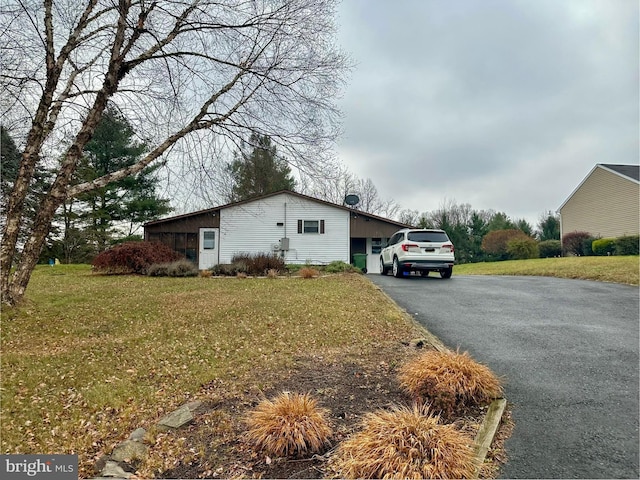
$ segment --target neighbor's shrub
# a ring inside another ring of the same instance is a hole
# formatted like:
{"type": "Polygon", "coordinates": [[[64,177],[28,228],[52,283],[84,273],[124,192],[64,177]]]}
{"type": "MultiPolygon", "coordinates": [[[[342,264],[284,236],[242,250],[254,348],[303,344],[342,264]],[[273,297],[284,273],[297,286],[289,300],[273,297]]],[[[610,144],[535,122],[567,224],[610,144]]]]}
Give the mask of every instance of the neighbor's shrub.
{"type": "Polygon", "coordinates": [[[615,238],[602,238],[600,239],[593,240],[591,248],[594,254],[599,256],[603,256],[612,255],[615,250],[615,238]]]}
{"type": "Polygon", "coordinates": [[[594,256],[595,254],[592,246],[594,241],[598,238],[591,236],[588,238],[584,239],[583,243],[583,247],[582,252],[583,250],[583,256],[594,256]]]}
{"type": "Polygon", "coordinates": [[[521,230],[517,229],[508,229],[504,230],[498,230],[492,231],[483,237],[481,247],[484,252],[499,260],[505,260],[509,258],[508,245],[509,242],[515,240],[527,240],[531,238],[521,230]]]}
{"type": "Polygon", "coordinates": [[[590,233],[586,232],[580,232],[576,231],[565,234],[562,239],[562,245],[563,255],[572,255],[579,256],[590,255],[592,251],[591,248],[592,237],[590,233]],[[588,253],[585,253],[585,243],[588,243],[588,253]]]}
{"type": "Polygon", "coordinates": [[[547,240],[541,241],[538,245],[540,258],[550,258],[557,257],[561,256],[562,252],[562,248],[560,240],[547,240]]]}
{"type": "Polygon", "coordinates": [[[632,236],[623,236],[615,239],[615,255],[639,255],[640,245],[640,236],[636,235],[632,236]]]}
{"type": "Polygon", "coordinates": [[[319,272],[317,269],[309,267],[305,267],[300,269],[298,273],[302,278],[308,279],[319,276],[319,272]]]}
{"type": "Polygon", "coordinates": [[[324,267],[324,271],[328,273],[343,273],[347,272],[352,273],[356,272],[361,273],[360,269],[359,269],[352,265],[341,261],[333,261],[324,267]]]}
{"type": "Polygon", "coordinates": [[[453,425],[441,425],[437,417],[430,415],[427,408],[414,406],[412,409],[401,407],[366,414],[362,423],[362,429],[340,444],[330,463],[331,475],[339,478],[378,478],[382,479],[397,478],[419,479],[424,478],[471,478],[475,470],[474,456],[472,446],[473,440],[466,434],[460,431],[453,425]]]}
{"type": "Polygon", "coordinates": [[[402,366],[399,371],[399,379],[402,387],[417,401],[430,403],[433,408],[439,411],[445,416],[449,416],[465,407],[487,404],[503,394],[499,380],[489,368],[473,360],[467,353],[449,352],[441,352],[433,350],[424,353],[402,366]]]}
{"type": "Polygon", "coordinates": [[[526,259],[539,258],[539,251],[538,244],[535,239],[528,237],[526,238],[516,238],[507,242],[507,252],[511,259],[520,260],[526,259]]]}
{"type": "Polygon", "coordinates": [[[92,264],[95,272],[107,274],[146,274],[149,267],[154,264],[171,262],[184,257],[164,244],[144,241],[146,242],[129,242],[117,245],[103,252],[96,256],[92,264]]]}
{"type": "Polygon", "coordinates": [[[254,446],[268,455],[279,457],[300,457],[325,450],[330,444],[332,429],[328,419],[329,411],[319,407],[316,400],[308,394],[303,394],[284,392],[272,400],[264,400],[246,417],[245,421],[248,428],[247,437],[254,446]]]}

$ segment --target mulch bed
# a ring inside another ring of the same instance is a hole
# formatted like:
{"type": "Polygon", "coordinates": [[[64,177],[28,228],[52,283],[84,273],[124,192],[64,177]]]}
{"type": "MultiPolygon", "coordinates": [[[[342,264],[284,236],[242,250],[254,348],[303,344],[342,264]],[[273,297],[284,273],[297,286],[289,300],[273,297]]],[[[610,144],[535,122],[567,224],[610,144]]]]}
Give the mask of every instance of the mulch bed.
{"type": "MultiPolygon", "coordinates": [[[[338,444],[358,429],[360,421],[365,413],[398,405],[410,405],[411,401],[399,386],[396,375],[398,366],[415,353],[415,349],[404,345],[391,351],[381,352],[376,358],[386,360],[370,361],[355,360],[344,361],[313,356],[297,359],[295,369],[285,378],[273,382],[267,391],[248,391],[205,404],[193,424],[176,432],[193,452],[199,452],[189,462],[178,461],[174,468],[162,472],[161,478],[301,478],[322,478],[328,476],[327,459],[338,444]],[[333,447],[329,452],[306,459],[274,459],[255,451],[243,438],[244,426],[241,418],[264,398],[271,398],[283,391],[309,393],[317,400],[320,406],[329,410],[334,432],[333,447]]],[[[506,412],[504,421],[480,474],[481,478],[496,478],[501,464],[506,461],[503,445],[511,430],[510,411],[506,412]]],[[[456,417],[446,419],[473,438],[483,418],[484,409],[475,409],[457,413],[456,417]]],[[[216,390],[215,384],[203,388],[216,390]]]]}

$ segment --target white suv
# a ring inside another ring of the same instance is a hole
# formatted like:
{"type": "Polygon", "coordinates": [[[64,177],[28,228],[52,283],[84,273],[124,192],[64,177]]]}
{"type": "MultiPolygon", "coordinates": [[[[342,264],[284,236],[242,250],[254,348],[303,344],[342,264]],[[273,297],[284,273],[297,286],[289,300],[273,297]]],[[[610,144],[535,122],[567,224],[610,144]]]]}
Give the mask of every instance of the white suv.
{"type": "Polygon", "coordinates": [[[386,275],[390,269],[395,277],[402,277],[404,272],[419,271],[423,276],[427,276],[430,271],[438,271],[441,277],[447,279],[451,277],[455,261],[454,252],[454,247],[445,231],[432,229],[404,229],[395,233],[390,239],[386,247],[382,250],[380,258],[380,273],[386,275]]]}

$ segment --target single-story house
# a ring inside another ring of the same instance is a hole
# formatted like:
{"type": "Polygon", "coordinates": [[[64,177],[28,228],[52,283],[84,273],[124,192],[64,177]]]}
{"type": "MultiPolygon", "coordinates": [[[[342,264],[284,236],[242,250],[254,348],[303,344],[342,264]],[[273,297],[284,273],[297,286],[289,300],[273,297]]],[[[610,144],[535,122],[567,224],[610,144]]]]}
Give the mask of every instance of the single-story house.
{"type": "Polygon", "coordinates": [[[379,273],[379,253],[393,233],[408,225],[290,191],[280,191],[260,197],[146,223],[144,227],[144,240],[160,242],[183,254],[201,269],[206,269],[218,264],[230,263],[233,256],[240,253],[274,253],[283,257],[287,264],[326,264],[336,260],[352,263],[354,253],[367,253],[367,271],[379,273]]]}
{"type": "Polygon", "coordinates": [[[558,210],[560,215],[561,237],[568,233],[576,231],[589,232],[593,237],[614,238],[627,235],[638,235],[640,230],[640,165],[596,164],[595,166],[561,206],[558,210]]]}

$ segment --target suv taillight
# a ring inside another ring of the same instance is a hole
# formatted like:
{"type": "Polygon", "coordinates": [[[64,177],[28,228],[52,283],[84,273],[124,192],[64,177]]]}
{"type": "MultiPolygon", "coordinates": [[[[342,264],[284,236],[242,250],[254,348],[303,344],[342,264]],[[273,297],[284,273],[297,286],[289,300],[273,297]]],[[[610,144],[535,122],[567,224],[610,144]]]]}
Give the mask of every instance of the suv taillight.
{"type": "Polygon", "coordinates": [[[419,245],[415,244],[402,244],[401,247],[402,250],[409,253],[410,249],[418,249],[419,252],[419,245]]]}
{"type": "Polygon", "coordinates": [[[449,248],[448,249],[452,252],[450,253],[454,253],[454,246],[451,244],[445,244],[441,246],[441,249],[449,248]]]}

